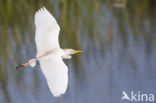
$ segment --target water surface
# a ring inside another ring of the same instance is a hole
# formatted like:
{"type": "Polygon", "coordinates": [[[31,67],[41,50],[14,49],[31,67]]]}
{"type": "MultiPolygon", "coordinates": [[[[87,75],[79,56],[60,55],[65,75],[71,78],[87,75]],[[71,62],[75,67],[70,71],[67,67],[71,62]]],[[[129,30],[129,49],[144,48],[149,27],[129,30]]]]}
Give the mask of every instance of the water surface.
{"type": "Polygon", "coordinates": [[[121,4],[116,1],[102,0],[96,0],[92,1],[88,0],[81,1],[75,0],[71,1],[61,0],[48,0],[45,2],[41,2],[34,0],[25,1],[16,0],[16,3],[10,0],[5,2],[0,1],[0,75],[0,99],[1,103],[68,103],[122,103],[120,102],[129,103],[129,101],[121,101],[122,91],[128,92],[129,96],[131,91],[150,94],[149,93],[156,95],[156,21],[156,4],[154,0],[142,0],[142,3],[138,0],[126,0],[121,4]],[[44,5],[55,17],[61,27],[60,38],[60,43],[62,48],[83,49],[83,54],[74,55],[72,59],[65,61],[69,68],[69,85],[66,93],[59,98],[55,98],[50,92],[45,79],[41,71],[39,63],[35,68],[28,67],[24,70],[18,71],[14,68],[20,63],[23,63],[36,56],[36,47],[34,39],[35,35],[34,16],[35,11],[44,5]]]}

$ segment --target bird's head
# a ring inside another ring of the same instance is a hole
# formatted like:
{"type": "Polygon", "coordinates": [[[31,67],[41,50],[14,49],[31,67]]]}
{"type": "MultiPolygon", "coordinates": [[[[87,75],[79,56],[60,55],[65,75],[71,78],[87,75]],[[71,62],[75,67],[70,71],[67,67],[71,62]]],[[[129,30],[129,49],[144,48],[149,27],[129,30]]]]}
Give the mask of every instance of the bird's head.
{"type": "Polygon", "coordinates": [[[81,53],[82,53],[82,50],[78,50],[70,49],[63,49],[64,53],[63,59],[70,59],[72,54],[81,53]]]}

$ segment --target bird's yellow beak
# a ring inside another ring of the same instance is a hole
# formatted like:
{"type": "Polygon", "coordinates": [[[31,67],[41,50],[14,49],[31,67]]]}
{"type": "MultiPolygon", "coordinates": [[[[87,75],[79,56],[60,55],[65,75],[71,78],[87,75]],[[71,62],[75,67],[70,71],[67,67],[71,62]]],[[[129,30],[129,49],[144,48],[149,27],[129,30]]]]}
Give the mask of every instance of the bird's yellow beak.
{"type": "Polygon", "coordinates": [[[78,53],[82,53],[84,51],[80,50],[76,50],[72,52],[75,54],[78,53]]]}

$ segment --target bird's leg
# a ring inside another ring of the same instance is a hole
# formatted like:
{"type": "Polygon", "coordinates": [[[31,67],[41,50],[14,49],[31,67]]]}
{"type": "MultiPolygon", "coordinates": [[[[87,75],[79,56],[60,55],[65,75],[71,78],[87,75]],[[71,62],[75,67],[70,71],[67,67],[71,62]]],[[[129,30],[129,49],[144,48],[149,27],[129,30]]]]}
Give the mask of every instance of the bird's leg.
{"type": "Polygon", "coordinates": [[[26,68],[26,67],[30,66],[34,67],[36,65],[32,66],[32,62],[33,63],[42,58],[49,55],[54,51],[51,50],[49,51],[48,51],[42,55],[34,59],[32,59],[28,62],[23,64],[20,64],[15,68],[19,70],[20,69],[26,68]]]}
{"type": "Polygon", "coordinates": [[[19,70],[20,69],[22,69],[30,65],[28,64],[30,63],[23,63],[25,64],[20,64],[15,68],[19,70]]]}
{"type": "Polygon", "coordinates": [[[32,59],[32,60],[28,62],[23,64],[20,64],[15,68],[19,70],[20,69],[26,68],[27,67],[31,65],[31,63],[36,62],[38,60],[36,59],[32,59]]]}

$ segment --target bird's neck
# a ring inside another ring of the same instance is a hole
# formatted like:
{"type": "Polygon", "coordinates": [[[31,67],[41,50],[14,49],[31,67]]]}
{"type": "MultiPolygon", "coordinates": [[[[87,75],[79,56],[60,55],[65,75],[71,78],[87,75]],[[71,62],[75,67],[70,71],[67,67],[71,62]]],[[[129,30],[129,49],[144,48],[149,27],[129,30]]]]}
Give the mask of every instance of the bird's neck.
{"type": "Polygon", "coordinates": [[[71,55],[69,54],[68,49],[62,49],[63,53],[63,54],[62,58],[65,59],[71,59],[71,55]]]}

